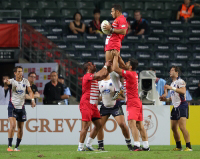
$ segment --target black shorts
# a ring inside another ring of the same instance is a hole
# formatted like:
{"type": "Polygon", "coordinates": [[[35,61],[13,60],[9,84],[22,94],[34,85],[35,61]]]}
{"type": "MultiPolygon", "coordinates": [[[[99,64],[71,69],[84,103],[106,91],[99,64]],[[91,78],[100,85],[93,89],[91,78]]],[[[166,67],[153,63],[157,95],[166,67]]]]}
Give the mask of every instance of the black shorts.
{"type": "Polygon", "coordinates": [[[110,115],[108,116],[112,115],[114,117],[122,115],[124,115],[123,110],[121,106],[122,105],[117,105],[112,108],[106,108],[106,107],[102,105],[100,109],[100,114],[101,116],[105,116],[110,115]]]}
{"type": "Polygon", "coordinates": [[[8,118],[11,117],[15,117],[17,121],[21,122],[25,122],[27,120],[26,117],[27,117],[26,114],[25,107],[24,107],[21,109],[16,109],[12,106],[8,106],[8,118]]]}
{"type": "Polygon", "coordinates": [[[178,120],[182,117],[186,117],[188,120],[189,116],[189,107],[188,106],[186,107],[182,107],[178,106],[180,107],[174,108],[172,109],[171,114],[171,120],[178,120]]]}

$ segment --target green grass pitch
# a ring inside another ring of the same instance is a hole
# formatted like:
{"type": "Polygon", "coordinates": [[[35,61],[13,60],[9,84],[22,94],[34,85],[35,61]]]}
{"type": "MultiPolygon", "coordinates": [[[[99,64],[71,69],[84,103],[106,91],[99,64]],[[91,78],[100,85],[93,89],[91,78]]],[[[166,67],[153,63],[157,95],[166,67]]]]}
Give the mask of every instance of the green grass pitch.
{"type": "MultiPolygon", "coordinates": [[[[117,145],[105,145],[106,152],[95,152],[89,151],[81,152],[77,152],[77,146],[75,145],[72,146],[68,145],[60,146],[62,145],[47,145],[43,146],[39,145],[22,145],[20,146],[21,152],[8,152],[6,151],[7,147],[7,145],[0,145],[0,159],[40,159],[38,158],[47,159],[130,159],[128,158],[137,159],[200,159],[200,145],[198,146],[192,146],[193,150],[192,152],[175,152],[169,151],[175,147],[173,146],[151,146],[151,151],[147,152],[134,152],[128,151],[127,147],[124,145],[125,146],[117,145]]],[[[93,146],[96,147],[98,146],[93,146]]]]}

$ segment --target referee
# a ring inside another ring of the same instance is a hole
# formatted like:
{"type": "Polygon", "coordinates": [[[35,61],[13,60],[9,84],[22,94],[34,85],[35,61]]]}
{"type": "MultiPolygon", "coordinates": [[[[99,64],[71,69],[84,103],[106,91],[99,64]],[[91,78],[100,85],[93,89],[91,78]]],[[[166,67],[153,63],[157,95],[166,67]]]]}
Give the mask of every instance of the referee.
{"type": "MultiPolygon", "coordinates": [[[[30,72],[28,75],[28,80],[30,84],[31,89],[34,95],[35,102],[36,104],[36,98],[39,98],[40,96],[39,92],[38,94],[38,89],[36,85],[34,83],[36,79],[36,73],[34,72],[30,72]]],[[[26,88],[26,96],[25,105],[31,105],[31,97],[30,97],[28,92],[26,88]]]]}

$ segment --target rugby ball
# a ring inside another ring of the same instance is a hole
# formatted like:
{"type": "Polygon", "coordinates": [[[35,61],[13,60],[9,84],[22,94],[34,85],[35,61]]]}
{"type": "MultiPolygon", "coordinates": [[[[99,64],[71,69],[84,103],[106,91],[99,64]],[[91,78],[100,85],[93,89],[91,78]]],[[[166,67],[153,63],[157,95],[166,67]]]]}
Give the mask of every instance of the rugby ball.
{"type": "Polygon", "coordinates": [[[110,25],[110,24],[107,20],[104,20],[101,24],[101,29],[103,33],[107,35],[111,33],[110,32],[109,30],[106,30],[102,27],[106,25],[110,25]]]}

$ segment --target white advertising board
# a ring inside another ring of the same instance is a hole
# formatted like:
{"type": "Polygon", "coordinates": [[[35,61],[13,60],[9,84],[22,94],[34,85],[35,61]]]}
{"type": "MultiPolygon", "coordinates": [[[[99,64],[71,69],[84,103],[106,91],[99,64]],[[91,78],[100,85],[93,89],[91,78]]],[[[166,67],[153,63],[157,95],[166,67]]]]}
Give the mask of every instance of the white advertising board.
{"type": "MultiPolygon", "coordinates": [[[[79,137],[81,128],[81,116],[78,105],[38,105],[34,109],[27,105],[26,107],[27,117],[27,121],[25,122],[25,126],[23,139],[21,144],[34,145],[77,145],[79,141],[79,137]]],[[[144,121],[145,129],[147,129],[148,136],[150,145],[170,145],[170,106],[143,106],[144,117],[144,121]]],[[[113,117],[110,117],[109,121],[107,122],[104,130],[105,134],[104,143],[110,145],[125,145],[125,140],[119,127],[113,117]]],[[[9,125],[7,117],[7,106],[0,106],[0,144],[7,144],[8,139],[8,133],[9,125]]],[[[124,113],[126,118],[126,106],[123,106],[124,113]]],[[[97,144],[97,140],[94,140],[94,144],[97,144]]],[[[13,142],[14,144],[16,137],[16,133],[13,142]]],[[[87,138],[89,134],[88,131],[87,138]]],[[[132,141],[133,144],[133,138],[132,141]]]]}

